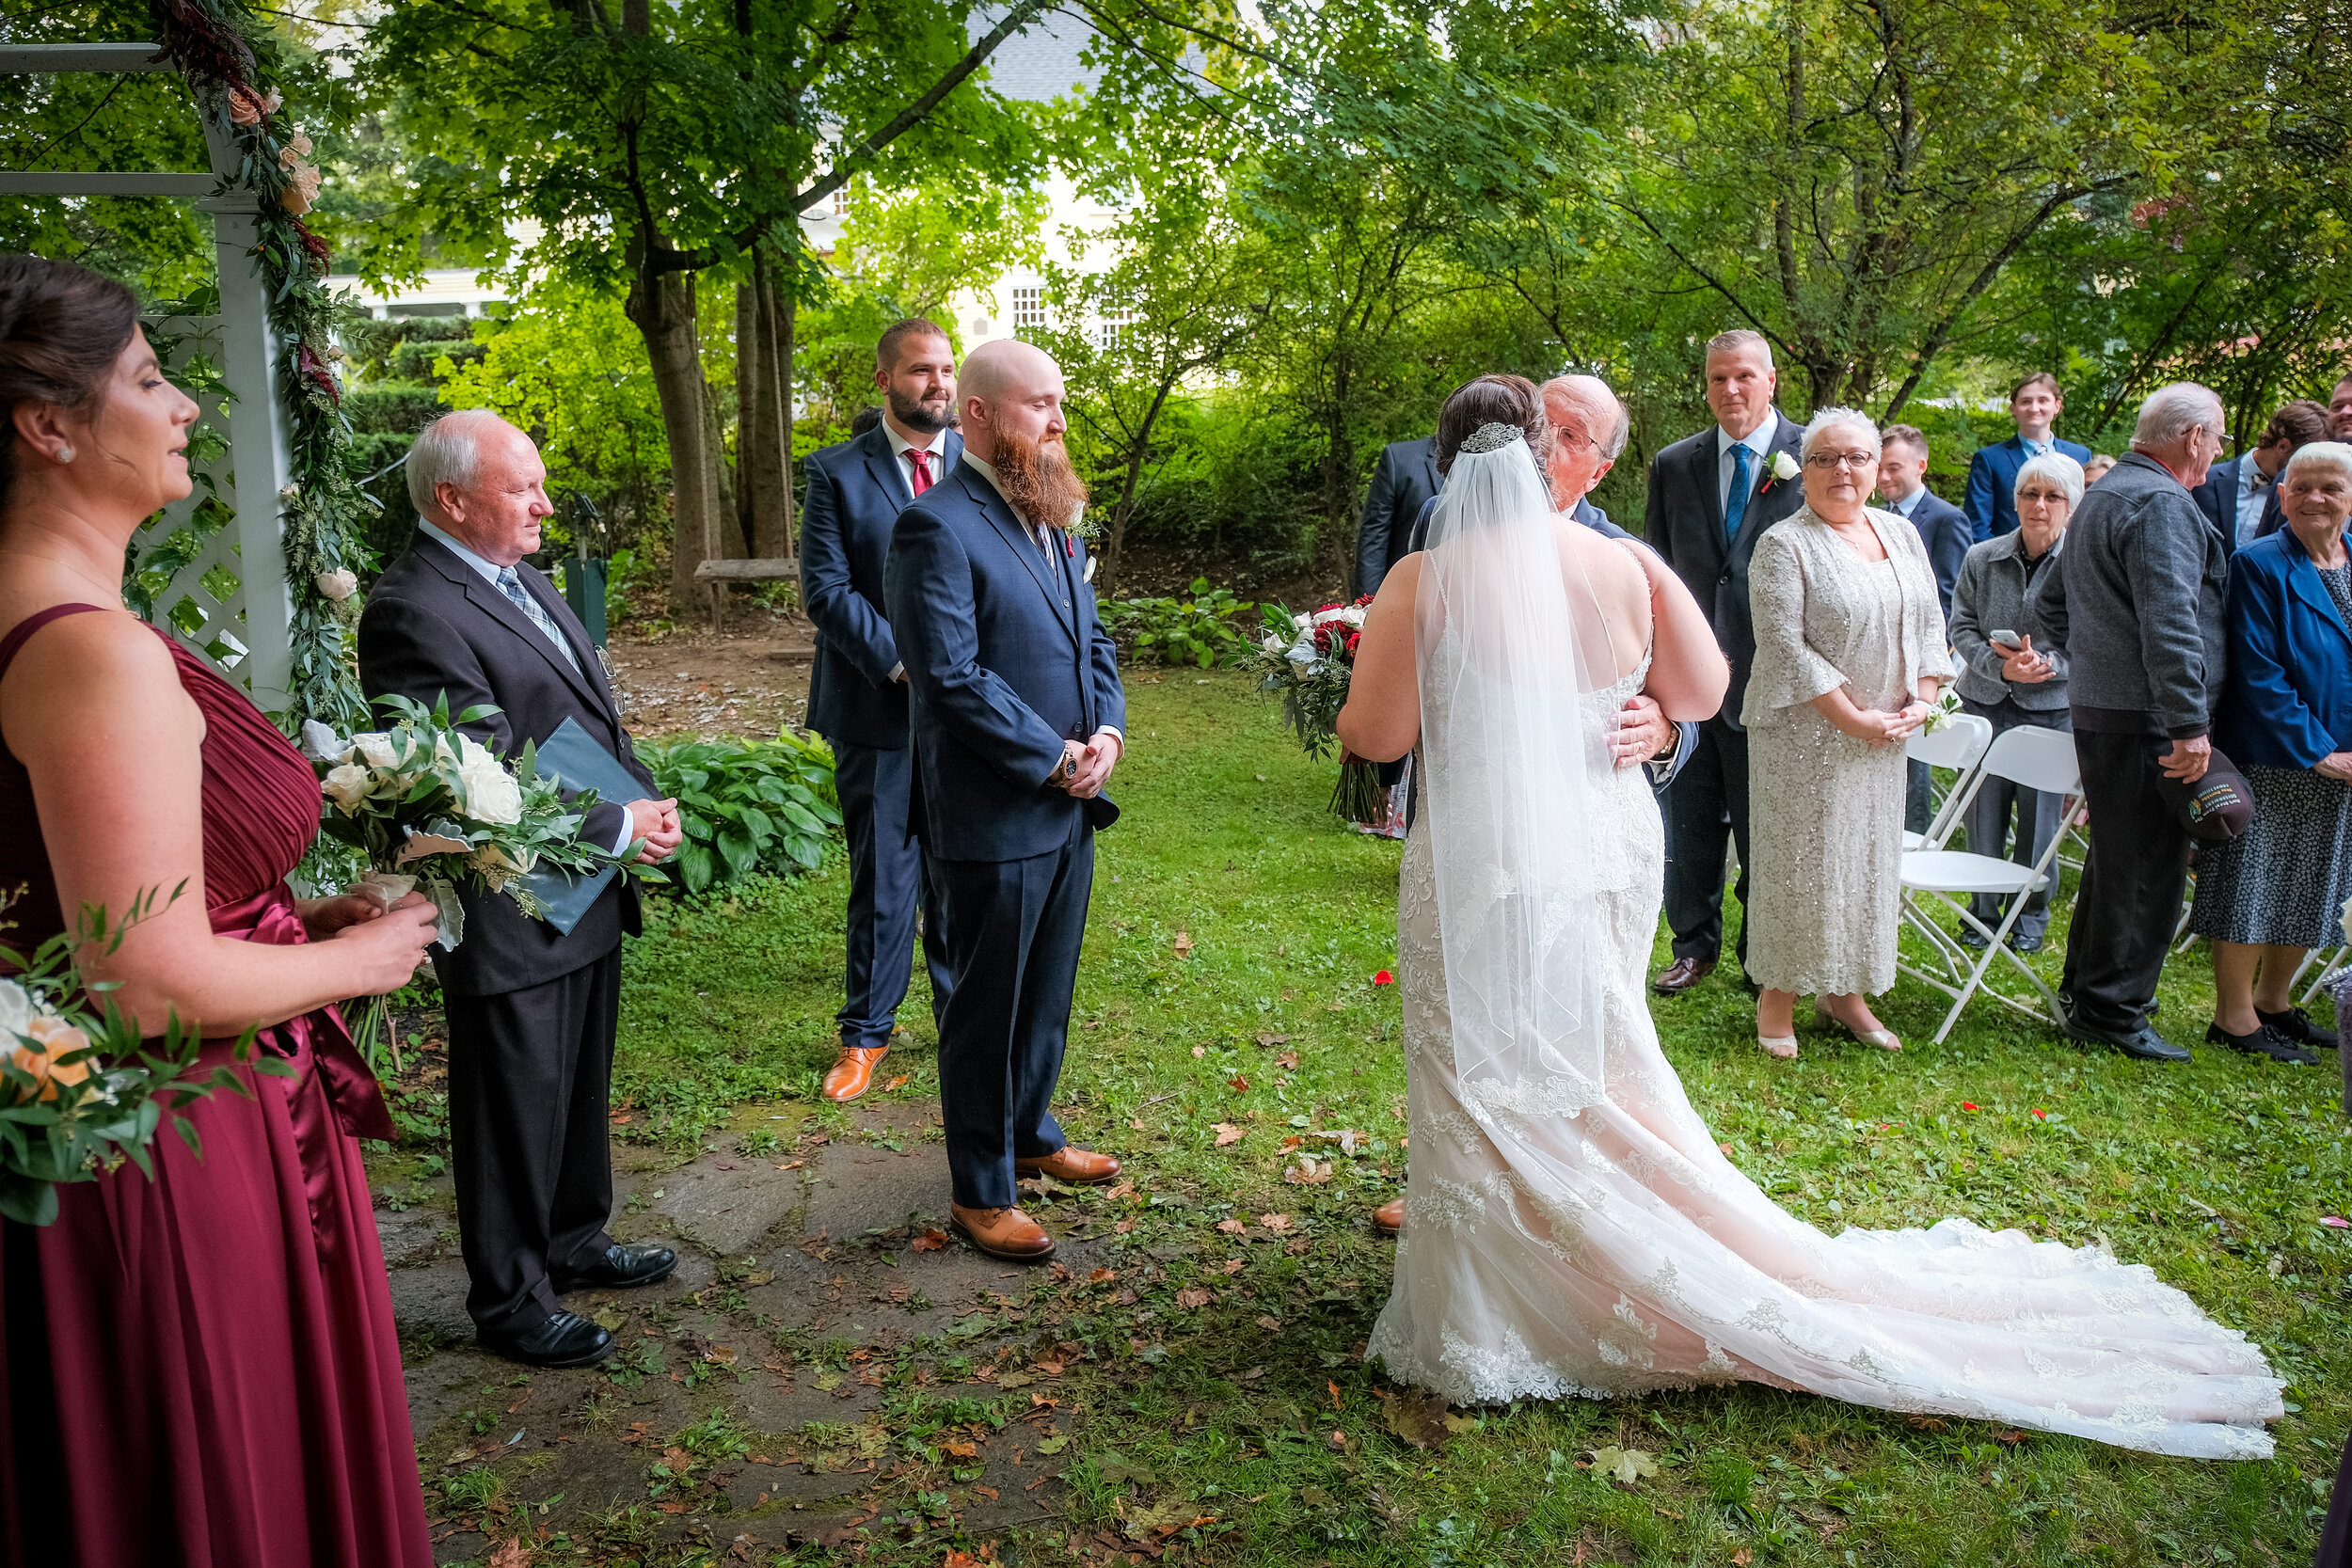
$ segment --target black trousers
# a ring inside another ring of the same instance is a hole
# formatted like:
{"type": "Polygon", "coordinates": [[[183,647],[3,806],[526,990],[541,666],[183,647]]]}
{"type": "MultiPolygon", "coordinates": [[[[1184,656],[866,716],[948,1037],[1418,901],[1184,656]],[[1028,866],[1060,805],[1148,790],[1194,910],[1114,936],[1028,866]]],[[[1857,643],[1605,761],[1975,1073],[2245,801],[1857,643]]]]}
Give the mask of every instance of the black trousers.
{"type": "Polygon", "coordinates": [[[952,985],[941,1020],[940,1079],[953,1201],[967,1208],[998,1208],[1015,1205],[1014,1158],[1051,1154],[1068,1142],[1049,1108],[1063,1057],[1095,859],[1092,833],[1081,825],[1065,847],[1046,854],[1007,862],[933,861],[930,876],[945,907],[952,985]]]}
{"type": "Polygon", "coordinates": [[[1931,772],[1929,764],[1913,758],[1907,765],[1905,830],[1924,835],[1931,825],[1934,811],[1931,772]]]}
{"type": "Polygon", "coordinates": [[[2190,839],[2158,793],[2159,761],[2171,746],[2163,736],[2075,731],[2074,738],[2090,816],[2089,846],[2071,925],[2061,984],[2077,1024],[2102,1034],[2127,1037],[2142,1028],[2181,911],[2190,839]]]}
{"type": "Polygon", "coordinates": [[[558,1308],[548,1272],[583,1266],[613,1243],[604,1228],[612,1208],[608,1114],[621,972],[618,945],[601,959],[549,982],[486,997],[448,997],[450,1115],[461,1251],[470,1280],[467,1307],[480,1331],[491,1334],[528,1334],[558,1308]]]}
{"type": "MultiPolygon", "coordinates": [[[[1665,792],[1667,850],[1664,904],[1675,957],[1717,961],[1722,948],[1724,874],[1727,838],[1737,844],[1740,867],[1733,894],[1746,908],[1750,864],[1748,738],[1717,714],[1699,725],[1692,752],[1665,792]]],[[[1744,967],[1747,942],[1745,918],[1736,948],[1744,967]]]]}
{"type": "Polygon", "coordinates": [[[897,1011],[909,990],[918,910],[926,913],[923,945],[931,985],[934,1022],[940,1019],[951,985],[945,946],[939,932],[938,900],[929,886],[925,860],[908,821],[914,756],[912,747],[889,750],[836,742],[836,785],[850,855],[850,886],[847,909],[845,1001],[836,1020],[844,1046],[875,1047],[889,1044],[897,1011]]]}

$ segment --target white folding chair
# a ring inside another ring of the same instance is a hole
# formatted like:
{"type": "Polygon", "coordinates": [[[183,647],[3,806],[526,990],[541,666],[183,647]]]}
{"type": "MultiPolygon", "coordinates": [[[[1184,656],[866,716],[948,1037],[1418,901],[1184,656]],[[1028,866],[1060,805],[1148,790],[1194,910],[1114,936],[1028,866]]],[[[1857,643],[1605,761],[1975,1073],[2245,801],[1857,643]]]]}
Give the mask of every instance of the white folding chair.
{"type": "MultiPolygon", "coordinates": [[[[2290,982],[2290,986],[2300,980],[2316,966],[2310,984],[2296,1001],[2297,1006],[2309,1006],[2332,974],[2352,959],[2352,942],[2340,945],[2326,961],[2319,961],[2320,949],[2312,949],[2290,982]]],[[[2338,1019],[2340,1028],[2344,1021],[2338,1019]]]]}
{"type": "Polygon", "coordinates": [[[1994,739],[1991,721],[1975,714],[1956,714],[1948,725],[1932,734],[1915,732],[1906,742],[1906,757],[1931,766],[1954,769],[1958,776],[1945,794],[1925,834],[1906,830],[1902,838],[1905,850],[1942,847],[1958,826],[1975,771],[1994,739]]]}
{"type": "MultiPolygon", "coordinates": [[[[2021,1013],[2064,1024],[2056,996],[2020,955],[2007,946],[2006,939],[2025,910],[2026,894],[2050,884],[2060,835],[2055,835],[2034,864],[2027,866],[2004,858],[1931,847],[1906,851],[1901,858],[1902,920],[1924,939],[1937,960],[1931,970],[1902,961],[1901,971],[1955,999],[1933,1039],[1940,1044],[1947,1037],[1973,996],[1979,992],[2021,1013]],[[2006,960],[2038,993],[2043,1006],[2008,994],[1987,982],[1985,974],[1997,958],[2006,960]],[[1982,952],[1972,953],[1934,919],[1934,903],[1950,911],[1986,942],[1982,952]],[[2006,896],[2009,906],[1997,928],[1989,928],[1972,913],[1966,895],[2006,896]]],[[[1946,814],[1955,816],[1963,812],[1986,779],[1998,777],[2029,789],[2060,795],[2068,814],[2080,802],[2080,776],[2072,735],[2065,732],[2023,725],[2001,734],[1994,742],[1964,790],[1956,790],[1946,814]]]]}

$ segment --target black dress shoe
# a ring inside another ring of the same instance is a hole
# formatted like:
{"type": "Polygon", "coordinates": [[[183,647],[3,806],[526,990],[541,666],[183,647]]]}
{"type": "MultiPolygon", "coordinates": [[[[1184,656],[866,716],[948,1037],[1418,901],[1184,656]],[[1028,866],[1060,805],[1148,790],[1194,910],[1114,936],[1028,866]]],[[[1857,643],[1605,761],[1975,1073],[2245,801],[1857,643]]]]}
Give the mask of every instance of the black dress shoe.
{"type": "Polygon", "coordinates": [[[2237,1035],[2224,1030],[2217,1022],[2208,1026],[2205,1037],[2208,1043],[2227,1046],[2243,1053],[2265,1056],[2290,1065],[2316,1065],[2317,1057],[2312,1053],[2296,1046],[2265,1022],[2250,1034],[2237,1035]]]}
{"type": "Polygon", "coordinates": [[[2187,1062],[2193,1059],[2191,1051],[2169,1042],[2145,1024],[2130,1037],[2117,1036],[2082,1025],[2070,1018],[2067,1026],[2068,1035],[2078,1041],[2107,1046],[2137,1059],[2172,1063],[2187,1062]]]}
{"type": "Polygon", "coordinates": [[[585,1267],[550,1274],[550,1283],[559,1295],[590,1288],[625,1289],[652,1285],[669,1276],[677,1262],[675,1251],[661,1245],[639,1243],[615,1243],[585,1267]]]}
{"type": "Polygon", "coordinates": [[[2339,1035],[2315,1024],[2301,1007],[2291,1007],[2283,1012],[2269,1012],[2256,1008],[2258,1020],[2274,1033],[2288,1040],[2303,1046],[2321,1049],[2339,1049],[2339,1035]]]}
{"type": "Polygon", "coordinates": [[[1983,952],[1989,944],[1986,938],[1974,927],[1963,925],[1959,930],[1957,940],[1965,947],[1973,951],[1983,952]]]}
{"type": "Polygon", "coordinates": [[[521,1335],[477,1335],[483,1347],[508,1359],[536,1368],[552,1369],[583,1367],[602,1361],[614,1347],[612,1335],[596,1323],[568,1311],[558,1310],[535,1328],[521,1335]]]}
{"type": "Polygon", "coordinates": [[[2039,952],[2043,947],[2043,938],[2039,935],[2020,932],[2012,930],[2009,939],[2009,944],[2013,951],[2022,955],[2039,952]]]}

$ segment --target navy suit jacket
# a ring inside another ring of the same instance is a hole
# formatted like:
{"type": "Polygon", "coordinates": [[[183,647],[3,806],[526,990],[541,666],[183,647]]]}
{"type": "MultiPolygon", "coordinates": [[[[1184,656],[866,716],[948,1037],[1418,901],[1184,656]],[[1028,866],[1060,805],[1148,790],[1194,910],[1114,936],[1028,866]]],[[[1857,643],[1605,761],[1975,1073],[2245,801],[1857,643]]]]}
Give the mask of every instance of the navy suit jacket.
{"type": "MultiPolygon", "coordinates": [[[[2022,436],[2013,436],[2007,440],[1979,450],[1972,458],[1963,507],[1971,526],[1973,543],[2015,531],[2020,525],[2014,503],[2014,486],[2017,473],[2028,458],[2022,436]]],[[[2092,454],[2088,447],[2054,436],[2053,449],[2084,464],[2092,454]]]]}
{"type": "Polygon", "coordinates": [[[2332,752],[2352,751],[2352,638],[2300,540],[2289,529],[2248,544],[2232,563],[2227,595],[2228,674],[2214,730],[2216,744],[2238,764],[2308,769],[2332,752]]]}
{"type": "Polygon", "coordinates": [[[1357,595],[1375,594],[1389,567],[1417,547],[1409,540],[1428,501],[1443,483],[1435,467],[1434,436],[1387,446],[1378,461],[1359,522],[1355,578],[1357,595]]]}
{"type": "MultiPolygon", "coordinates": [[[[1656,791],[1663,792],[1694,750],[1698,726],[1694,721],[1677,721],[1678,741],[1672,754],[1662,759],[1653,759],[1643,764],[1656,791]]],[[[1634,536],[1613,523],[1603,511],[1591,503],[1587,498],[1580,498],[1570,515],[1573,520],[1609,538],[1632,541],[1634,536]]],[[[1436,501],[1433,496],[1422,507],[1414,523],[1406,554],[1424,549],[1436,501]]],[[[1384,774],[1384,780],[1393,785],[1393,778],[1384,774]]]]}
{"type": "MultiPolygon", "coordinates": [[[[1804,503],[1802,477],[1782,481],[1759,469],[1737,539],[1725,539],[1716,424],[1661,450],[1650,465],[1644,538],[1675,570],[1694,595],[1730,664],[1731,680],[1719,718],[1736,731],[1756,648],[1750,610],[1748,572],[1756,542],[1772,526],[1794,514],[1804,503]]],[[[1804,427],[1775,409],[1778,422],[1771,451],[1798,459],[1804,427]]]]}
{"type": "MultiPolygon", "coordinates": [[[[914,499],[882,425],[862,436],[817,451],[805,463],[806,491],[801,525],[800,562],[803,606],[818,632],[808,705],[808,726],[834,741],[897,751],[908,743],[907,687],[890,677],[901,656],[882,607],[884,563],[898,514],[914,499]]],[[[962,438],[949,431],[938,483],[959,466],[962,438]]]]}
{"type": "MultiPolygon", "coordinates": [[[[385,570],[370,595],[358,628],[358,667],[362,688],[371,698],[393,692],[432,705],[445,693],[453,715],[476,705],[494,705],[499,711],[464,727],[506,754],[548,738],[569,717],[642,784],[644,799],[660,795],[649,771],[638,761],[597,656],[578,618],[543,575],[526,563],[519,568],[520,580],[567,639],[579,659],[576,669],[502,593],[441,544],[419,531],[410,547],[385,570]]],[[[640,928],[639,896],[633,878],[616,874],[568,935],[523,912],[510,897],[460,889],[467,927],[458,947],[430,953],[441,982],[451,995],[473,997],[504,993],[553,980],[597,960],[640,928]]],[[[626,803],[606,800],[587,812],[579,838],[609,849],[621,831],[626,803]]]]}
{"type": "MultiPolygon", "coordinates": [[[[2237,458],[2211,466],[2204,481],[2190,491],[2193,499],[2219,530],[2225,555],[2233,555],[2237,549],[2238,495],[2237,458]]],[[[2267,491],[2255,538],[2266,538],[2279,531],[2283,525],[2280,487],[2275,481],[2267,491]]]]}
{"type": "Polygon", "coordinates": [[[910,687],[910,729],[915,752],[914,823],[930,855],[948,861],[1011,861],[1058,850],[1081,829],[1108,827],[1119,814],[1106,796],[1081,801],[1046,783],[1062,762],[1065,739],[1087,740],[1101,727],[1125,728],[1124,699],[1113,644],[1099,622],[1081,551],[1060,531],[1051,560],[991,483],[968,463],[898,515],[883,573],[884,601],[910,687]]]}
{"type": "Polygon", "coordinates": [[[1939,596],[1947,626],[1951,615],[1951,600],[1962,564],[1974,540],[1966,514],[1929,490],[1920,496],[1909,518],[1925,545],[1939,591],[1939,596]]]}

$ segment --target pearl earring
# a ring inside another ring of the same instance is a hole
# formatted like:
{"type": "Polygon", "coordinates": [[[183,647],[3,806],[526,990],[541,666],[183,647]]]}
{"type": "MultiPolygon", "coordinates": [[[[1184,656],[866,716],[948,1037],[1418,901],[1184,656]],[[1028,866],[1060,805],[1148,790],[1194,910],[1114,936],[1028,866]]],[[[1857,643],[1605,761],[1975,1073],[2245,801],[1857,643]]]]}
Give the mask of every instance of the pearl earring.
{"type": "Polygon", "coordinates": [[[70,464],[74,461],[76,454],[75,450],[70,445],[61,445],[56,451],[56,461],[61,464],[70,464]]]}

